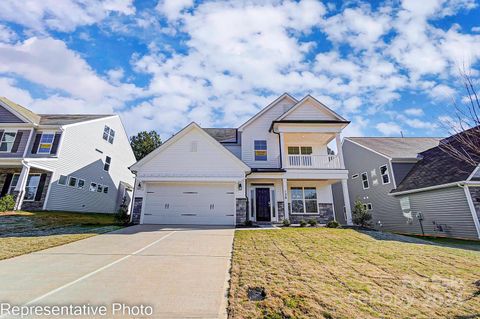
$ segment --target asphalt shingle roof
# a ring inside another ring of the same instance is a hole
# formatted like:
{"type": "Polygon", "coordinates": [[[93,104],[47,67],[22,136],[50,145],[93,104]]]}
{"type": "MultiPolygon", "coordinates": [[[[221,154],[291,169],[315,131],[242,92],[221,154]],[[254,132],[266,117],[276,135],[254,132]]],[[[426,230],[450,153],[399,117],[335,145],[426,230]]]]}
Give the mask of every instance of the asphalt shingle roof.
{"type": "Polygon", "coordinates": [[[40,125],[64,125],[82,122],[97,119],[106,117],[113,116],[112,114],[40,114],[40,125]]]}
{"type": "Polygon", "coordinates": [[[233,128],[204,128],[202,129],[219,142],[229,143],[233,143],[237,142],[237,129],[233,128]]]}
{"type": "Polygon", "coordinates": [[[404,138],[400,137],[347,137],[347,139],[364,146],[393,159],[399,159],[416,158],[418,154],[428,149],[438,146],[441,138],[429,137],[408,137],[404,138]]]}

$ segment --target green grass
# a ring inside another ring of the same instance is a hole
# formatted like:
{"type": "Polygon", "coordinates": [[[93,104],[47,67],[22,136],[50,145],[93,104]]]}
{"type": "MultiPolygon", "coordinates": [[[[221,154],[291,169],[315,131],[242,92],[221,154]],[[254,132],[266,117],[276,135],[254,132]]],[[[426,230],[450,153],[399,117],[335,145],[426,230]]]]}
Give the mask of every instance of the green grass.
{"type": "Polygon", "coordinates": [[[68,243],[120,228],[115,223],[113,215],[109,214],[80,213],[62,212],[28,212],[21,211],[17,212],[10,212],[0,213],[0,260],[68,243]]]}
{"type": "Polygon", "coordinates": [[[229,314],[231,318],[459,318],[480,318],[480,253],[475,251],[449,248],[436,245],[404,242],[402,236],[393,235],[391,240],[378,240],[368,234],[349,229],[305,228],[288,228],[280,230],[242,230],[235,233],[229,300],[229,314]],[[264,287],[267,297],[262,301],[249,301],[247,295],[247,290],[254,287],[264,287]]]}

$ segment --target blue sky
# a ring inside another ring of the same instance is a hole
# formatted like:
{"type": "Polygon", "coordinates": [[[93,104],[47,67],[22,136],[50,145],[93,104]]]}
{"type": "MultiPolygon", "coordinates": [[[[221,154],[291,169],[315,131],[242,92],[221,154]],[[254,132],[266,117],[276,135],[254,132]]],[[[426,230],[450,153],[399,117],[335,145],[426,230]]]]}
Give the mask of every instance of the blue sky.
{"type": "Polygon", "coordinates": [[[399,136],[401,131],[406,136],[437,136],[446,134],[441,124],[454,115],[453,103],[465,104],[466,98],[458,78],[459,68],[465,67],[478,85],[480,77],[480,3],[470,0],[463,1],[417,0],[376,2],[348,1],[214,1],[168,0],[135,1],[131,0],[61,0],[26,1],[4,0],[0,2],[0,94],[40,113],[120,113],[130,135],[142,130],[156,129],[164,139],[193,120],[205,127],[236,127],[285,91],[300,99],[309,93],[353,122],[345,132],[346,136],[399,136]]]}

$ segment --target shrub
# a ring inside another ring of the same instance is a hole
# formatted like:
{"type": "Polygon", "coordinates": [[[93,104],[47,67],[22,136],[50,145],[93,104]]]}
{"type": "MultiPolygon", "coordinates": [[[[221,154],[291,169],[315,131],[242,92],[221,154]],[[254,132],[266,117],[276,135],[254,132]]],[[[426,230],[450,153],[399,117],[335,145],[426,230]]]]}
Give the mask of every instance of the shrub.
{"type": "Polygon", "coordinates": [[[284,219],[282,223],[284,225],[282,226],[288,227],[292,224],[290,223],[289,219],[284,219]]]}
{"type": "Polygon", "coordinates": [[[366,227],[370,225],[370,221],[372,220],[372,215],[368,211],[362,201],[357,199],[354,204],[354,209],[352,213],[352,219],[353,223],[362,227],[366,227]]]}
{"type": "Polygon", "coordinates": [[[300,227],[306,227],[307,226],[307,222],[305,220],[301,220],[300,223],[300,227]]]}
{"type": "Polygon", "coordinates": [[[332,221],[327,222],[326,227],[329,228],[338,228],[340,226],[338,222],[334,220],[330,220],[332,221]]]}
{"type": "Polygon", "coordinates": [[[317,221],[314,219],[309,219],[308,222],[309,225],[313,227],[317,225],[317,221]]]}
{"type": "Polygon", "coordinates": [[[125,225],[129,224],[130,220],[130,216],[128,213],[128,206],[124,201],[120,206],[120,207],[116,213],[115,212],[114,218],[116,223],[121,225],[125,225]]]}
{"type": "Polygon", "coordinates": [[[246,220],[244,223],[245,226],[249,227],[253,226],[253,222],[250,220],[246,220]]]}
{"type": "Polygon", "coordinates": [[[11,195],[5,195],[4,197],[0,198],[0,212],[10,211],[14,209],[15,205],[15,200],[13,196],[11,195]]]}

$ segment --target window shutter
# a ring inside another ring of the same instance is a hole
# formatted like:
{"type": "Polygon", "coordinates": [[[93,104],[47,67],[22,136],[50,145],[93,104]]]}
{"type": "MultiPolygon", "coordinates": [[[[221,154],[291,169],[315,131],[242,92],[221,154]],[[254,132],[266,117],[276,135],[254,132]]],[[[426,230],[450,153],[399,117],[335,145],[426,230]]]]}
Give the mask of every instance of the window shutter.
{"type": "Polygon", "coordinates": [[[11,151],[11,153],[16,153],[18,150],[22,137],[23,133],[21,132],[17,132],[13,145],[11,151]]]}
{"type": "Polygon", "coordinates": [[[38,134],[36,134],[35,138],[31,151],[32,154],[37,154],[38,148],[40,143],[41,137],[42,134],[40,133],[38,134]]]}
{"type": "Polygon", "coordinates": [[[0,197],[1,197],[5,196],[8,192],[9,187],[12,179],[13,178],[13,174],[12,173],[8,173],[5,179],[3,187],[1,191],[0,197]]]}
{"type": "Polygon", "coordinates": [[[35,201],[40,201],[41,199],[44,188],[47,175],[47,174],[43,173],[45,174],[41,174],[41,175],[38,187],[37,186],[37,191],[35,197],[35,201]]]}
{"type": "Polygon", "coordinates": [[[50,153],[51,154],[55,155],[57,153],[60,140],[61,136],[61,133],[56,133],[54,139],[50,153]]]}
{"type": "Polygon", "coordinates": [[[3,136],[4,130],[0,130],[0,142],[2,140],[3,136]]]}

